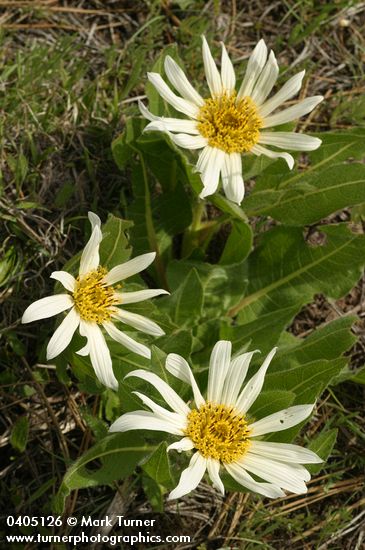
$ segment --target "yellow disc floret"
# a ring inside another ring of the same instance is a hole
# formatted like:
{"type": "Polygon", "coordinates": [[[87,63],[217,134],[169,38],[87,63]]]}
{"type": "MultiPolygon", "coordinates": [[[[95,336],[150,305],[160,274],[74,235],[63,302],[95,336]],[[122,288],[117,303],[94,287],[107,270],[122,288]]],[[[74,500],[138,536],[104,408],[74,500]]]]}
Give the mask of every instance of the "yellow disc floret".
{"type": "Polygon", "coordinates": [[[258,114],[258,110],[254,102],[250,97],[236,98],[236,94],[219,96],[207,99],[200,110],[198,118],[198,129],[201,135],[207,139],[210,146],[218,148],[228,153],[241,153],[249,151],[259,140],[260,130],[262,125],[262,121],[258,114]]]}
{"type": "Polygon", "coordinates": [[[100,324],[110,319],[113,311],[112,306],[118,303],[113,287],[108,287],[104,281],[104,278],[107,273],[106,269],[102,267],[98,267],[98,269],[90,272],[83,276],[76,279],[76,284],[73,296],[75,306],[81,318],[86,321],[93,322],[100,324]]]}
{"type": "Polygon", "coordinates": [[[188,416],[188,424],[185,433],[193,442],[196,449],[206,458],[212,458],[220,461],[224,463],[231,463],[241,457],[247,450],[250,444],[249,439],[250,431],[244,416],[240,414],[232,407],[228,407],[224,405],[207,402],[198,409],[192,410],[188,416]]]}

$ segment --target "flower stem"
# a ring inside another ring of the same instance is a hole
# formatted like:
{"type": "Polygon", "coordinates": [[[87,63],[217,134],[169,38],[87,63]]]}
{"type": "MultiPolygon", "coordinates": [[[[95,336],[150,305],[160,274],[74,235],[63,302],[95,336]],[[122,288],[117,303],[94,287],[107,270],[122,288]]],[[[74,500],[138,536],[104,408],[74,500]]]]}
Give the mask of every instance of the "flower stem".
{"type": "Polygon", "coordinates": [[[193,250],[199,246],[199,232],[201,228],[202,224],[202,218],[205,212],[205,201],[198,199],[193,209],[192,223],[191,224],[184,234],[182,246],[182,257],[187,257],[191,254],[193,250]]]}

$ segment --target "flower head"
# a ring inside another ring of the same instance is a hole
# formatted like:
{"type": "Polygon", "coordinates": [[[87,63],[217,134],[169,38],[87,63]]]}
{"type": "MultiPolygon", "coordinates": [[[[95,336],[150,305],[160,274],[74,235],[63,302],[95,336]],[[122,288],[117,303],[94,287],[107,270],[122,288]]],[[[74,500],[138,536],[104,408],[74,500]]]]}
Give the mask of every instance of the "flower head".
{"type": "Polygon", "coordinates": [[[140,315],[124,310],[118,306],[142,301],[167,292],[162,289],[149,289],[132,292],[125,292],[120,289],[120,284],[115,287],[113,285],[144,270],[154,261],[155,253],[144,254],[114,267],[109,271],[99,263],[99,246],[102,240],[101,221],[97,215],[89,212],[89,219],[92,226],[92,232],[89,240],[83,251],[80,262],[79,273],[76,279],[67,271],[54,271],[50,277],[60,282],[68,292],[43,298],[31,304],[23,314],[22,322],[26,323],[54,316],[66,310],[70,310],[53,335],[47,346],[47,360],[52,359],[61,353],[69,344],[78,327],[82,336],[87,338],[87,345],[76,353],[83,355],[90,355],[91,362],[98,378],[106,387],[117,388],[118,384],[113,372],[111,356],[104,337],[102,329],[112,338],[131,351],[147,358],[152,357],[149,348],[133,339],[114,326],[113,321],[120,321],[150,335],[159,336],[165,333],[157,324],[140,315]]]}
{"type": "Polygon", "coordinates": [[[320,96],[309,97],[274,114],[275,110],[299,92],[304,74],[304,70],[290,78],[275,95],[267,99],[277,80],[279,69],[273,51],[268,55],[267,46],[261,39],[250,56],[245,76],[237,91],[234,67],[222,42],[221,71],[217,68],[204,36],[202,50],[206,79],[210,92],[210,97],[204,98],[195,90],[178,64],[171,57],[166,56],[164,66],[167,77],[180,96],[174,93],[158,73],[148,73],[148,78],[161,96],[178,111],[189,117],[189,119],[159,117],[154,115],[140,102],[140,109],[144,117],[151,121],[145,129],[167,132],[176,145],[191,150],[202,149],[196,167],[200,173],[204,188],[199,196],[203,198],[216,192],[221,175],[225,195],[232,201],[240,204],[244,196],[241,154],[250,152],[258,156],[265,155],[271,158],[283,157],[291,170],[294,163],[293,157],[286,152],[281,152],[267,148],[266,145],[288,150],[309,151],[318,148],[321,143],[320,139],[293,132],[271,132],[266,130],[296,119],[310,112],[324,98],[320,96]]]}
{"type": "Polygon", "coordinates": [[[254,351],[231,358],[231,342],[221,340],[214,346],[210,360],[206,400],[202,395],[187,362],[178,354],[168,354],[165,367],[172,375],[191,385],[194,397],[194,405],[191,409],[169,385],[155,374],[141,370],[133,371],[127,376],[141,378],[154,386],[172,410],[165,409],[140,392],[134,392],[151,411],[137,411],[124,414],[112,424],[110,431],[147,430],[163,431],[181,437],[179,441],[170,445],[167,450],[188,451],[195,450],[189,465],[182,473],[178,485],[169,495],[170,499],[179,498],[197,487],[206,471],[216,489],[225,494],[219,470],[223,467],[238,483],[250,490],[271,498],[283,496],[283,489],[299,494],[307,491],[305,482],[310,479],[310,474],[301,464],[323,462],[316,454],[298,445],[261,441],[260,436],[292,427],[307,418],[313,409],[313,404],[296,405],[255,421],[247,413],[261,391],[267,369],[275,353],[276,347],[267,356],[258,372],[242,387],[254,351]],[[264,481],[258,481],[251,476],[253,474],[264,481]]]}

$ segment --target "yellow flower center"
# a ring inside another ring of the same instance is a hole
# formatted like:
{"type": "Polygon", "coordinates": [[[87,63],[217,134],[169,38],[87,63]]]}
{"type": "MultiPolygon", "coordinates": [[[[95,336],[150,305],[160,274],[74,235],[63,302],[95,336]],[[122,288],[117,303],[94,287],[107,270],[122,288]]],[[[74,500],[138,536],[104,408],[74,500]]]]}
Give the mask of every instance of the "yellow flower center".
{"type": "Polygon", "coordinates": [[[99,324],[110,319],[113,311],[111,307],[117,303],[113,287],[108,287],[103,280],[108,271],[104,268],[99,266],[97,270],[92,271],[83,276],[76,279],[76,284],[73,296],[75,306],[81,318],[90,322],[95,322],[99,324]]]}
{"type": "Polygon", "coordinates": [[[231,463],[241,457],[247,450],[250,444],[249,438],[250,432],[247,422],[244,416],[239,414],[233,407],[228,407],[224,405],[207,402],[198,409],[192,410],[188,416],[188,425],[184,433],[193,441],[195,447],[206,458],[212,458],[225,463],[231,463]]]}
{"type": "Polygon", "coordinates": [[[201,135],[207,139],[210,146],[218,148],[228,153],[232,153],[236,152],[241,153],[249,151],[258,141],[260,133],[259,131],[262,125],[262,121],[258,114],[258,110],[253,100],[249,97],[244,97],[241,99],[236,100],[236,94],[229,95],[224,95],[207,99],[200,110],[198,118],[198,129],[201,135]]]}

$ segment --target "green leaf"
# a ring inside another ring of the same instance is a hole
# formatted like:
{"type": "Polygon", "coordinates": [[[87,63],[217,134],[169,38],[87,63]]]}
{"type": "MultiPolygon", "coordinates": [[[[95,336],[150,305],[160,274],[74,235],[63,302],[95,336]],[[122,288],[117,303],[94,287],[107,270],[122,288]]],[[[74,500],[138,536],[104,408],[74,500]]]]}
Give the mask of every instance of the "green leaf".
{"type": "Polygon", "coordinates": [[[365,367],[362,367],[356,371],[350,379],[351,381],[362,384],[365,384],[365,367]]]}
{"type": "Polygon", "coordinates": [[[174,321],[178,326],[191,325],[196,323],[202,317],[202,309],[204,297],[202,283],[196,269],[193,267],[187,276],[171,297],[169,306],[172,313],[172,317],[174,321]]]}
{"type": "Polygon", "coordinates": [[[248,286],[245,295],[236,306],[229,311],[229,315],[234,316],[239,313],[238,323],[242,324],[252,321],[268,313],[290,307],[295,303],[304,305],[310,301],[315,293],[323,293],[334,299],[340,298],[354,286],[360,277],[365,260],[365,236],[351,233],[345,225],[320,226],[325,244],[313,247],[305,243],[301,228],[276,227],[263,235],[256,249],[248,258],[248,286]]]}
{"type": "Polygon", "coordinates": [[[133,472],[137,464],[150,452],[155,450],[155,446],[147,445],[133,433],[116,433],[109,436],[99,442],[90,449],[69,468],[65,475],[57,495],[54,500],[54,507],[55,513],[60,514],[63,512],[65,499],[72,490],[106,484],[125,478],[133,472]],[[95,460],[101,460],[101,466],[95,467],[95,460]],[[94,463],[93,467],[90,463],[94,463]]]}
{"type": "Polygon", "coordinates": [[[231,341],[235,352],[248,344],[250,349],[258,349],[264,354],[270,351],[278,341],[283,330],[290,325],[293,319],[301,307],[301,302],[285,307],[279,308],[275,311],[260,315],[251,321],[236,325],[221,325],[220,338],[231,341]]]}
{"type": "Polygon", "coordinates": [[[250,216],[268,215],[287,225],[303,225],[312,224],[319,221],[330,214],[351,205],[357,205],[365,202],[365,166],[361,164],[338,164],[317,172],[304,173],[302,178],[285,189],[257,191],[251,195],[245,203],[245,210],[250,216]]]}
{"type": "Polygon", "coordinates": [[[334,376],[338,374],[347,362],[346,358],[339,358],[331,361],[321,359],[290,368],[282,369],[280,362],[272,362],[269,373],[266,375],[264,387],[265,390],[273,390],[279,387],[283,390],[290,391],[296,395],[295,404],[314,403],[316,399],[330,382],[334,376]]]}
{"type": "Polygon", "coordinates": [[[312,474],[316,474],[323,468],[325,462],[330,455],[332,451],[337,438],[338,429],[334,428],[329,430],[324,429],[311,443],[309,446],[309,449],[316,453],[324,462],[324,463],[307,465],[306,467],[310,472],[312,474]]]}
{"type": "Polygon", "coordinates": [[[100,264],[110,269],[118,265],[123,263],[129,259],[131,252],[131,248],[128,248],[129,241],[127,231],[133,226],[133,222],[124,220],[113,215],[109,214],[107,221],[102,227],[103,237],[100,247],[100,264]]]}
{"type": "Polygon", "coordinates": [[[306,338],[295,338],[294,343],[287,345],[280,345],[278,351],[272,364],[280,363],[281,368],[296,365],[300,365],[318,359],[325,359],[329,360],[338,358],[353,346],[357,339],[351,331],[352,326],[356,320],[356,316],[340,318],[328,323],[324,326],[318,328],[314,331],[306,338]]]}
{"type": "Polygon", "coordinates": [[[295,173],[291,173],[282,169],[283,164],[277,163],[265,170],[257,181],[249,197],[246,198],[243,205],[246,213],[252,216],[261,215],[269,215],[282,222],[291,225],[301,225],[314,223],[326,216],[349,205],[355,205],[364,202],[364,190],[365,168],[363,164],[352,162],[364,159],[364,149],[365,129],[356,129],[352,131],[334,133],[320,134],[323,142],[320,148],[315,151],[308,153],[310,163],[306,169],[295,173]]]}
{"type": "Polygon", "coordinates": [[[249,415],[256,419],[260,419],[281,410],[289,407],[294,401],[296,395],[291,391],[283,390],[278,390],[262,391],[250,408],[249,415]]]}
{"type": "Polygon", "coordinates": [[[23,416],[18,418],[13,427],[10,437],[10,442],[13,447],[20,452],[24,452],[27,444],[29,431],[29,422],[27,416],[23,416]]]}
{"type": "Polygon", "coordinates": [[[250,225],[242,221],[234,220],[232,224],[232,228],[219,261],[219,264],[224,265],[238,263],[244,260],[251,251],[253,242],[253,233],[250,225]]]}
{"type": "Polygon", "coordinates": [[[167,488],[173,487],[174,481],[171,474],[167,450],[167,443],[162,441],[157,448],[148,458],[141,466],[142,470],[146,473],[160,485],[167,488]]]}
{"type": "MultiPolygon", "coordinates": [[[[346,358],[339,358],[339,359],[327,361],[323,360],[318,360],[292,368],[284,370],[279,370],[280,365],[270,365],[270,370],[265,379],[264,390],[273,390],[279,387],[283,390],[290,391],[296,396],[293,405],[310,403],[314,403],[322,392],[341,371],[347,363],[346,358]]],[[[300,429],[303,423],[281,432],[276,432],[267,437],[270,440],[286,442],[290,442],[300,429]]]]}
{"type": "Polygon", "coordinates": [[[240,298],[247,284],[245,266],[244,262],[227,266],[214,265],[192,260],[181,260],[179,261],[171,260],[168,265],[167,274],[170,289],[175,290],[182,285],[192,268],[195,268],[199,276],[204,292],[203,314],[204,318],[215,318],[226,312],[230,305],[236,304],[240,298]]]}

